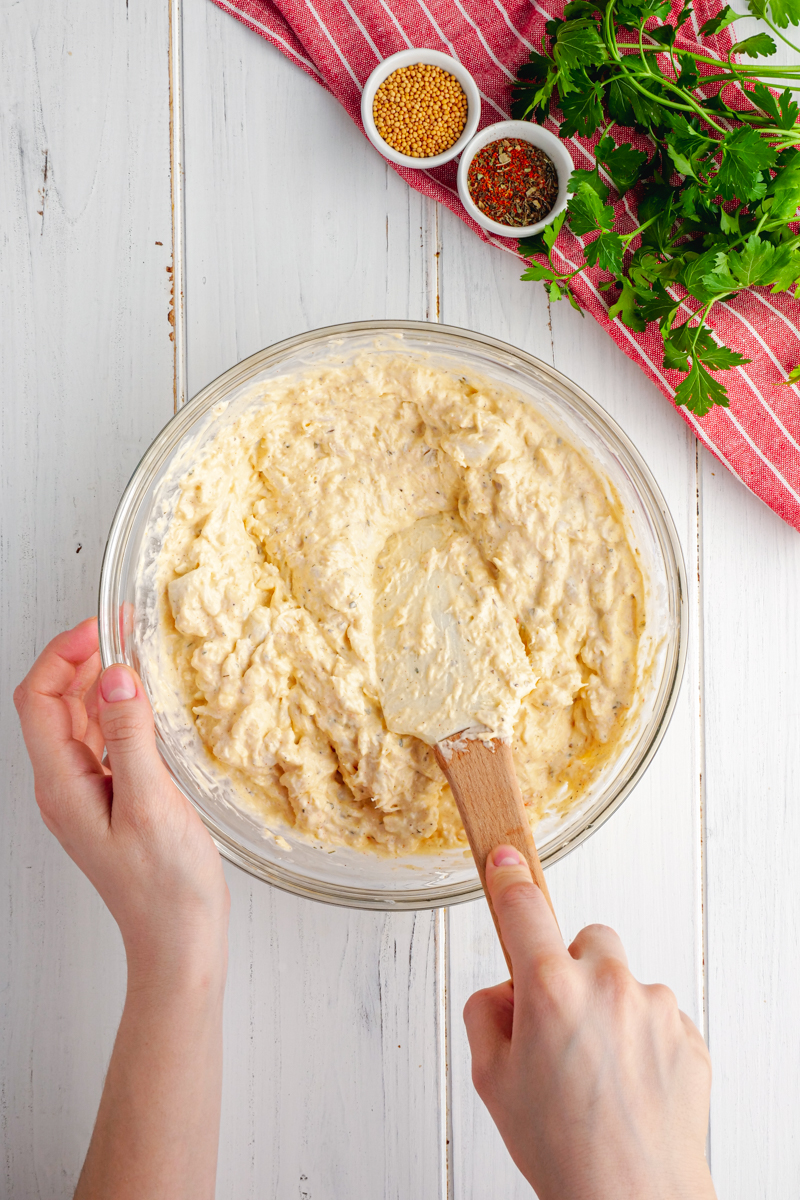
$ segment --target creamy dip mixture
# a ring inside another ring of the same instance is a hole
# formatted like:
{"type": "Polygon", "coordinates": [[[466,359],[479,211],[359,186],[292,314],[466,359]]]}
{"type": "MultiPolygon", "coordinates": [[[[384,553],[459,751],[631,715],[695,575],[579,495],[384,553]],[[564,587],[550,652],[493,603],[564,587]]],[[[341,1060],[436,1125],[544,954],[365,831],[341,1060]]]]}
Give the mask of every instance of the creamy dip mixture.
{"type": "Polygon", "coordinates": [[[530,819],[570,806],[613,753],[635,694],[638,641],[644,627],[644,586],[613,491],[583,456],[518,395],[486,380],[461,377],[404,354],[375,352],[346,365],[333,365],[262,384],[255,404],[219,432],[184,479],[159,562],[163,659],[174,665],[178,693],[192,713],[204,745],[272,829],[284,824],[324,842],[397,855],[467,845],[455,803],[432,753],[433,743],[465,726],[509,738],[530,819]],[[469,629],[467,652],[456,644],[463,629],[469,629]]]}

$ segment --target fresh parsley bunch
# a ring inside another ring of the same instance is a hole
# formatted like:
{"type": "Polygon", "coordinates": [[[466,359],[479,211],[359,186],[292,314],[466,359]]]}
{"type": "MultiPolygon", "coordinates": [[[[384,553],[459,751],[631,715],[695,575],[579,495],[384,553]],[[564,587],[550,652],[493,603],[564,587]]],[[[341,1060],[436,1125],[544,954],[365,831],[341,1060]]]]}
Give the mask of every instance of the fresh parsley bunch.
{"type": "MultiPolygon", "coordinates": [[[[663,338],[665,367],[686,373],[675,394],[676,402],[703,416],[716,404],[727,406],[727,391],[715,373],[751,361],[717,342],[706,322],[714,303],[756,285],[800,295],[800,237],[791,227],[800,204],[800,128],[794,92],[800,91],[800,68],[754,66],[733,60],[736,53],[753,58],[776,53],[774,38],[764,31],[734,44],[726,60],[677,47],[675,35],[693,10],[686,0],[673,25],[665,22],[671,11],[669,0],[571,0],[562,19],[548,21],[541,54],[534,52],[519,71],[513,117],[542,120],[556,104],[561,112],[560,135],[589,137],[602,128],[594,171],[575,170],[570,179],[568,208],[539,236],[519,241],[520,251],[531,259],[522,279],[544,281],[552,301],[564,295],[578,308],[570,283],[583,268],[596,265],[612,276],[599,286],[618,291],[608,313],[638,332],[657,321],[663,338]],[[574,235],[599,235],[585,246],[585,262],[569,273],[555,267],[551,253],[565,217],[574,235]],[[637,227],[622,234],[609,199],[612,187],[620,197],[636,186],[637,227]],[[610,135],[614,127],[637,131],[650,139],[648,153],[610,135]],[[769,87],[783,89],[778,98],[769,87]]],[[[800,0],[771,0],[771,21],[764,0],[749,0],[750,10],[791,46],[780,30],[800,23],[800,0]]],[[[712,36],[738,18],[728,4],[700,28],[701,36],[712,36]]],[[[800,364],[790,373],[789,382],[800,381],[800,364]]]]}

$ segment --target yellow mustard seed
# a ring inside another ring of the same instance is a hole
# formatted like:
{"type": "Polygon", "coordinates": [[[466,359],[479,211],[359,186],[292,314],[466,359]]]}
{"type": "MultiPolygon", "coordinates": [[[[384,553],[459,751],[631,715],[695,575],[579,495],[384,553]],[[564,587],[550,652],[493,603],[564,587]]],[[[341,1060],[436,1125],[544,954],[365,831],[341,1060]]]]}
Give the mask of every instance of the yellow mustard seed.
{"type": "Polygon", "coordinates": [[[391,148],[410,157],[422,158],[433,157],[452,147],[460,137],[466,123],[468,106],[467,97],[455,76],[432,64],[419,63],[395,70],[377,89],[373,105],[373,116],[378,132],[391,148]]]}

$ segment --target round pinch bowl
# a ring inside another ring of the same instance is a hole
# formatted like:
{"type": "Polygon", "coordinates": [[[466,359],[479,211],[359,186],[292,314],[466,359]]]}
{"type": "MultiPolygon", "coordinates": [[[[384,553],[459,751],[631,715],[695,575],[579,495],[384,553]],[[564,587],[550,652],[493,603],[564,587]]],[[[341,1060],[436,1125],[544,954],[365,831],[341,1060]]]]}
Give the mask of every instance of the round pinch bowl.
{"type": "Polygon", "coordinates": [[[361,99],[361,118],[365,133],[375,148],[386,158],[398,165],[415,169],[431,169],[449,162],[463,151],[476,131],[480,120],[481,104],[480,94],[471,73],[457,60],[439,50],[409,49],[392,54],[375,68],[365,83],[361,99]],[[467,98],[467,119],[461,134],[455,143],[446,150],[437,155],[424,158],[417,158],[403,154],[393,149],[378,132],[373,115],[373,106],[377,89],[394,71],[419,63],[439,67],[456,77],[467,98]]]}
{"type": "Polygon", "coordinates": [[[536,235],[548,225],[566,208],[568,182],[574,168],[573,160],[563,141],[547,129],[527,121],[506,120],[486,127],[475,136],[463,152],[458,167],[457,184],[460,199],[470,217],[485,230],[497,236],[519,239],[536,235]],[[505,225],[486,216],[472,199],[468,184],[468,172],[475,155],[491,143],[503,139],[518,139],[526,141],[546,153],[551,159],[557,172],[559,184],[556,199],[549,213],[540,221],[528,226],[513,226],[505,225]]]}
{"type": "Polygon", "coordinates": [[[158,747],[175,783],[196,807],[224,857],[259,878],[296,894],[339,905],[376,909],[428,908],[474,899],[482,892],[470,853],[461,850],[392,858],[316,843],[281,825],[266,829],[264,816],[246,807],[222,769],[202,745],[192,719],[174,695],[166,695],[158,667],[158,609],[154,572],[182,480],[220,429],[258,401],[258,385],[328,363],[346,363],[362,353],[403,352],[438,367],[512,388],[531,404],[608,478],[625,511],[628,536],[643,568],[647,622],[640,647],[642,681],[616,753],[570,810],[547,812],[534,831],[541,859],[545,867],[573,849],[613,814],[641,777],[664,735],[677,698],[686,652],[686,587],[683,560],[674,525],[653,477],[629,439],[586,392],[548,365],[514,347],[478,333],[431,323],[382,320],[337,325],[292,337],[247,358],[204,388],[167,423],[143,456],[122,497],[112,523],[102,567],[99,601],[100,646],[103,665],[124,661],[139,671],[154,705],[158,747]]]}

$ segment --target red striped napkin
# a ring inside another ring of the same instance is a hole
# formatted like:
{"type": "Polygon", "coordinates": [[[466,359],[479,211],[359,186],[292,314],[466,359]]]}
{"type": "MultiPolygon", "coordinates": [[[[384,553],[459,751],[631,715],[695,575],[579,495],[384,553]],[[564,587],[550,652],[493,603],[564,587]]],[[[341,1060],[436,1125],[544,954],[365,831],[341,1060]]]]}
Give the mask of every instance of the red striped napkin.
{"type": "MultiPolygon", "coordinates": [[[[509,117],[512,79],[533,46],[540,48],[546,20],[563,12],[563,0],[296,0],[214,0],[220,6],[266,38],[337,97],[358,124],[361,89],[376,64],[394,52],[411,47],[437,48],[454,56],[470,70],[482,94],[481,126],[509,117]]],[[[787,293],[772,296],[767,289],[754,289],[714,308],[712,324],[723,342],[753,360],[727,375],[730,409],[715,408],[702,419],[681,408],[677,409],[701,440],[750,489],[794,527],[800,530],[800,390],[780,385],[800,359],[800,304],[787,293]]],[[[580,303],[671,400],[681,376],[662,367],[661,341],[657,329],[638,334],[608,316],[608,301],[598,287],[599,269],[585,270],[574,285],[580,303]]],[[[394,167],[410,185],[449,207],[483,239],[509,252],[509,244],[482,231],[467,215],[457,196],[455,162],[430,172],[394,167]]],[[[677,41],[684,46],[719,5],[711,0],[694,0],[695,17],[683,27],[677,41]]],[[[557,253],[570,270],[580,259],[580,240],[564,228],[558,240],[557,253]]],[[[596,140],[572,137],[569,146],[577,167],[594,168],[592,148],[596,140]]],[[[713,41],[704,41],[723,55],[732,43],[727,29],[713,41]]],[[[632,220],[631,197],[618,201],[618,213],[632,220]]],[[[550,118],[548,125],[557,133],[557,123],[550,118]]]]}

